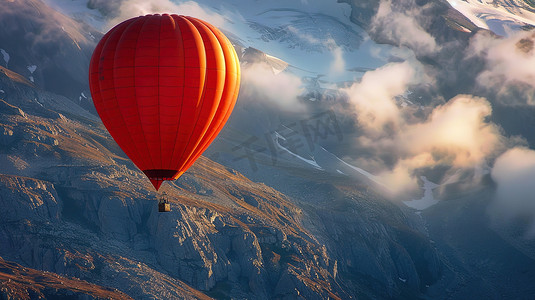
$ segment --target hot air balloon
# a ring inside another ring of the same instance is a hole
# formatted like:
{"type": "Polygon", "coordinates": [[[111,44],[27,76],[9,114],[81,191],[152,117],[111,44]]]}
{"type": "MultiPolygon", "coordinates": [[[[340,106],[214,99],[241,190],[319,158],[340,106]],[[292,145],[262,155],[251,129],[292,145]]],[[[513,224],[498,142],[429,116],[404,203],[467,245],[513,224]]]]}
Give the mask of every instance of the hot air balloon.
{"type": "Polygon", "coordinates": [[[207,148],[221,130],[232,112],[238,95],[240,80],[240,69],[237,55],[231,43],[218,29],[206,22],[193,17],[163,14],[142,16],[126,20],[113,28],[103,36],[93,53],[89,70],[89,84],[95,107],[103,123],[113,138],[129,158],[150,180],[157,191],[164,180],[174,180],[181,176],[207,148]]]}

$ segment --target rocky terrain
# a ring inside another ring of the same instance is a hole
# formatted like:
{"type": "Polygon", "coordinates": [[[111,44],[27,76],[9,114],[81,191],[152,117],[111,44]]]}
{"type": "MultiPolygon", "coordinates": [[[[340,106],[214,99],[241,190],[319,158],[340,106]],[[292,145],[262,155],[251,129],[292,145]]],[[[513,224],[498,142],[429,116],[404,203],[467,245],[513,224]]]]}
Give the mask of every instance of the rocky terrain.
{"type": "Polygon", "coordinates": [[[57,298],[80,299],[132,299],[132,298],[116,290],[108,289],[76,279],[62,277],[50,272],[26,268],[16,263],[6,261],[0,258],[0,296],[4,299],[46,299],[57,298]]]}

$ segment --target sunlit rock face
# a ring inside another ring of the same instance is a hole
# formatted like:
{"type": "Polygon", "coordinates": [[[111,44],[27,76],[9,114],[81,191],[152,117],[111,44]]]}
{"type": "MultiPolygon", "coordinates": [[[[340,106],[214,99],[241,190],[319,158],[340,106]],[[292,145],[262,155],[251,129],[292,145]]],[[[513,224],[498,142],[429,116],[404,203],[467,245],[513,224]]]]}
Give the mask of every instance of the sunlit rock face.
{"type": "Polygon", "coordinates": [[[13,222],[25,220],[34,221],[56,221],[60,219],[61,215],[61,209],[62,205],[61,200],[58,196],[53,184],[49,182],[29,178],[5,175],[0,177],[1,191],[0,205],[2,208],[0,218],[6,222],[13,222]]]}

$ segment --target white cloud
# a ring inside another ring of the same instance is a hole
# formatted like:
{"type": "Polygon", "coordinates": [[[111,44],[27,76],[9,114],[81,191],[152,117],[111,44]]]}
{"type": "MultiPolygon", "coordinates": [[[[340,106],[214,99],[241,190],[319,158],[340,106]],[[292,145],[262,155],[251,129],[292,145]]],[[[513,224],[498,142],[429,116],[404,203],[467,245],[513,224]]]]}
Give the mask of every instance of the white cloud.
{"type": "Polygon", "coordinates": [[[287,112],[301,112],[305,110],[305,105],[299,101],[298,97],[303,93],[302,82],[300,78],[294,75],[284,72],[279,72],[275,73],[272,67],[268,64],[263,62],[242,65],[242,81],[240,91],[240,95],[245,99],[250,99],[250,101],[261,101],[267,104],[275,106],[280,109],[287,112]]]}
{"type": "Polygon", "coordinates": [[[484,57],[486,61],[486,69],[477,76],[478,83],[493,90],[497,90],[500,95],[506,95],[511,87],[519,91],[523,92],[523,99],[514,98],[508,97],[506,104],[526,104],[535,105],[535,99],[533,95],[535,91],[535,33],[531,32],[520,32],[507,38],[499,39],[492,35],[487,33],[478,33],[471,41],[469,52],[484,57]]]}
{"type": "Polygon", "coordinates": [[[335,75],[340,74],[346,71],[346,65],[343,54],[344,54],[342,47],[339,46],[333,38],[321,39],[307,33],[304,33],[292,26],[288,26],[287,29],[298,38],[309,44],[316,45],[321,45],[325,50],[330,52],[333,56],[333,60],[330,67],[330,71],[331,75],[335,75]]]}
{"type": "Polygon", "coordinates": [[[470,168],[480,165],[503,144],[503,138],[498,127],[494,124],[486,121],[492,111],[490,104],[486,99],[467,95],[458,95],[443,105],[434,108],[428,119],[422,123],[407,125],[399,134],[397,143],[403,146],[406,151],[415,155],[427,154],[429,159],[427,163],[431,165],[440,163],[457,167],[470,168]]]}
{"type": "Polygon", "coordinates": [[[530,149],[517,147],[509,150],[501,155],[496,161],[492,170],[491,175],[497,185],[496,193],[494,201],[491,206],[490,211],[494,221],[499,225],[504,225],[516,219],[520,219],[526,221],[525,238],[535,238],[535,197],[535,186],[533,183],[535,176],[535,151],[530,149]]]}
{"type": "Polygon", "coordinates": [[[343,56],[343,52],[342,48],[336,45],[335,45],[331,48],[331,52],[333,55],[333,61],[330,67],[330,72],[333,74],[339,74],[345,72],[346,68],[345,67],[345,61],[343,56]]]}
{"type": "Polygon", "coordinates": [[[387,125],[399,126],[400,118],[400,110],[395,101],[395,97],[404,93],[409,85],[415,78],[414,74],[415,70],[407,61],[403,63],[390,64],[375,70],[371,71],[365,73],[360,82],[354,84],[346,91],[349,96],[350,102],[354,107],[359,125],[363,127],[367,132],[368,136],[376,136],[381,135],[387,125]]]}
{"type": "Polygon", "coordinates": [[[415,111],[419,109],[412,106],[403,107],[395,100],[405,93],[410,86],[425,83],[425,76],[421,76],[419,66],[408,62],[391,64],[382,68],[365,73],[361,81],[354,84],[346,90],[353,108],[357,122],[363,134],[358,138],[359,147],[366,149],[375,156],[371,161],[372,170],[396,193],[412,190],[416,188],[417,180],[414,174],[420,169],[441,166],[469,169],[479,168],[486,165],[488,159],[492,159],[499,151],[503,151],[506,139],[502,135],[499,127],[487,121],[492,112],[491,105],[486,99],[469,95],[458,95],[447,102],[434,108],[426,108],[420,111],[423,117],[415,117],[415,111]],[[381,162],[385,156],[388,161],[381,162]]]}
{"type": "Polygon", "coordinates": [[[387,39],[395,42],[401,46],[407,47],[411,49],[416,53],[425,55],[434,53],[440,49],[433,37],[418,23],[416,18],[422,11],[417,8],[408,8],[403,11],[392,11],[393,4],[391,0],[385,0],[380,3],[378,10],[372,21],[371,28],[372,32],[378,34],[380,38],[387,39]]]}
{"type": "Polygon", "coordinates": [[[310,44],[315,44],[317,45],[322,44],[323,46],[324,42],[322,40],[310,34],[302,32],[295,27],[290,25],[291,26],[287,26],[287,30],[291,33],[292,33],[298,38],[310,44]]]}
{"type": "Polygon", "coordinates": [[[501,134],[499,127],[485,120],[492,114],[490,104],[486,99],[465,95],[459,95],[443,105],[436,107],[425,121],[413,124],[402,123],[399,129],[392,138],[385,138],[378,140],[368,140],[369,145],[380,148],[380,152],[390,151],[398,156],[397,162],[392,170],[387,170],[381,174],[394,190],[400,191],[414,189],[416,185],[416,179],[413,175],[418,169],[435,167],[440,165],[452,168],[471,169],[476,169],[486,165],[487,161],[503,149],[505,139],[501,134]]]}
{"type": "Polygon", "coordinates": [[[165,13],[182,15],[195,17],[204,20],[217,27],[220,28],[225,24],[225,18],[219,14],[208,10],[202,7],[194,1],[187,1],[176,3],[170,0],[158,0],[154,1],[136,0],[129,0],[121,3],[119,10],[119,15],[108,23],[110,28],[123,21],[135,17],[150,14],[160,14],[165,13]]]}

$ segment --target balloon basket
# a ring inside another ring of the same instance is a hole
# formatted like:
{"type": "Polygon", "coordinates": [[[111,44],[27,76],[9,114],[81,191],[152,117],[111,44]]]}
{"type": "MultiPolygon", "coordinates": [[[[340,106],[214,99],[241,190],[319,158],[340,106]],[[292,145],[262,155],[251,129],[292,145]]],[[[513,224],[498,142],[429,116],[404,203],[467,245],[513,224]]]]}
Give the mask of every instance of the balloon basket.
{"type": "Polygon", "coordinates": [[[159,202],[158,207],[159,212],[170,212],[170,204],[168,203],[160,203],[159,202]]]}
{"type": "Polygon", "coordinates": [[[170,204],[168,200],[167,194],[164,192],[162,194],[159,199],[158,206],[158,211],[161,212],[170,212],[170,204]]]}

